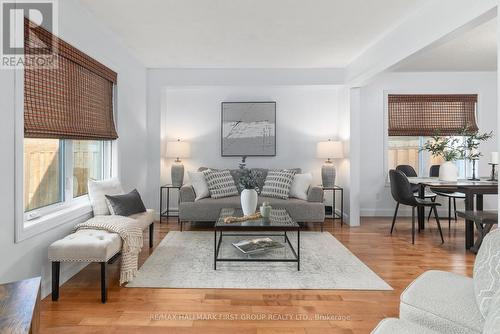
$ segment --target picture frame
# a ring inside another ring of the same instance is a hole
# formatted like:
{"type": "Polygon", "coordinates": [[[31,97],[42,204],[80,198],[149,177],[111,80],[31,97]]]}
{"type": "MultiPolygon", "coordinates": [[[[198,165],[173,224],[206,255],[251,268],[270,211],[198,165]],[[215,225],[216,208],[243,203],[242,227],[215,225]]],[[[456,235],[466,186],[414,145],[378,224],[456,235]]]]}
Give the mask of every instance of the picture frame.
{"type": "Polygon", "coordinates": [[[221,157],[249,156],[260,157],[269,157],[276,156],[276,102],[272,101],[266,102],[261,101],[257,102],[221,102],[221,157]]]}

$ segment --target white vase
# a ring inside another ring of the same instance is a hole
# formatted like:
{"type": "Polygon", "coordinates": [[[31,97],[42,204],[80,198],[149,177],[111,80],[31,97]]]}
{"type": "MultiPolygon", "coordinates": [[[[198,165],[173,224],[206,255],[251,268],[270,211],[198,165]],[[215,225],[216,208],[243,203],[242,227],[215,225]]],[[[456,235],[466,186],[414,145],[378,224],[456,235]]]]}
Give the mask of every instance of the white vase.
{"type": "Polygon", "coordinates": [[[458,175],[457,168],[454,162],[449,161],[445,161],[447,162],[442,163],[439,170],[439,180],[452,182],[457,181],[458,175]]]}
{"type": "Polygon", "coordinates": [[[242,210],[244,215],[251,215],[255,213],[256,211],[258,199],[258,195],[256,190],[254,189],[244,189],[241,194],[241,204],[242,210]]]}

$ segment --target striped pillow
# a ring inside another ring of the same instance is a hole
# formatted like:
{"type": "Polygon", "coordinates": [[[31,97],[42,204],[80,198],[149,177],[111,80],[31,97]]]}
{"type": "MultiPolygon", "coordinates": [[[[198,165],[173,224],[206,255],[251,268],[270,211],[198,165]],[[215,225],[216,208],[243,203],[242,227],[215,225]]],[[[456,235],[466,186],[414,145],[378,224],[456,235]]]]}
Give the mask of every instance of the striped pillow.
{"type": "Polygon", "coordinates": [[[237,196],[239,194],[237,189],[233,178],[229,170],[207,170],[203,171],[209,190],[211,197],[215,199],[233,196],[237,196]]]}
{"type": "Polygon", "coordinates": [[[296,172],[291,170],[270,170],[267,175],[265,181],[261,194],[262,196],[283,199],[288,199],[291,186],[296,172]]]}

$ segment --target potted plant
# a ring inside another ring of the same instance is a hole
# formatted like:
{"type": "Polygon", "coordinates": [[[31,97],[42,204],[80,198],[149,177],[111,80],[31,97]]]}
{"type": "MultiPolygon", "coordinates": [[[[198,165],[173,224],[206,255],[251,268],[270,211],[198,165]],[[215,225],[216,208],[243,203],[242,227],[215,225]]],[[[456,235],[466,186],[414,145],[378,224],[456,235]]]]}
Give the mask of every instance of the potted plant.
{"type": "Polygon", "coordinates": [[[472,176],[471,180],[477,180],[475,173],[475,167],[476,161],[483,155],[479,150],[479,146],[481,142],[486,141],[492,137],[493,137],[493,133],[491,131],[488,133],[480,133],[476,131],[472,131],[466,128],[464,128],[461,133],[461,135],[466,137],[463,154],[464,158],[472,162],[472,176]]]}
{"type": "Polygon", "coordinates": [[[241,188],[243,189],[241,193],[241,205],[244,216],[250,215],[255,213],[257,207],[258,197],[257,189],[258,187],[256,180],[248,169],[243,169],[242,174],[239,181],[241,188]]]}
{"type": "Polygon", "coordinates": [[[433,157],[441,157],[446,161],[441,164],[439,171],[439,179],[443,181],[456,181],[458,177],[457,167],[456,166],[455,161],[461,159],[463,155],[462,147],[460,146],[459,139],[455,137],[451,137],[435,135],[423,145],[422,150],[426,150],[430,152],[433,157]]]}

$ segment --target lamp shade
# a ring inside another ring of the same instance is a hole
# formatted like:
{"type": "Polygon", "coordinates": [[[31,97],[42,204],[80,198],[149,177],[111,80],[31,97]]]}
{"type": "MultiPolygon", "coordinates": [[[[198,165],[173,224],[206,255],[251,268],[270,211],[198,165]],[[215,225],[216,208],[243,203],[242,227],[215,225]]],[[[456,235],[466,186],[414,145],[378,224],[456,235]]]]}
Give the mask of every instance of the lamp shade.
{"type": "Polygon", "coordinates": [[[327,140],[329,141],[319,142],[317,145],[317,158],[335,159],[342,158],[344,157],[343,152],[343,146],[341,141],[337,141],[327,140]]]}
{"type": "Polygon", "coordinates": [[[189,143],[180,141],[181,140],[176,140],[178,141],[167,142],[167,146],[166,155],[167,158],[189,158],[191,154],[190,145],[189,143]]]}

